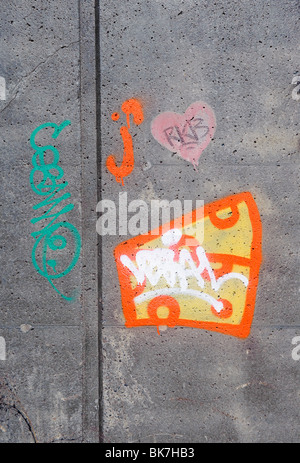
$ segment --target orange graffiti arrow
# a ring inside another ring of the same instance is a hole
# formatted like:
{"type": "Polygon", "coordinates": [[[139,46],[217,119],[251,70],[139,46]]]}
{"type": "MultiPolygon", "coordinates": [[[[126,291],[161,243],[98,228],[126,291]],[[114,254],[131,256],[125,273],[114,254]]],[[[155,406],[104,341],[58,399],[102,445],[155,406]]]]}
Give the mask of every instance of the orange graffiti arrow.
{"type": "MultiPolygon", "coordinates": [[[[125,101],[122,105],[121,110],[126,114],[127,118],[127,127],[123,125],[120,129],[120,134],[122,138],[124,147],[123,158],[121,166],[117,166],[114,155],[110,155],[107,159],[106,166],[110,173],[115,176],[117,182],[120,183],[121,182],[124,186],[124,177],[128,176],[132,171],[134,167],[134,154],[133,147],[132,138],[129,132],[130,124],[130,115],[133,115],[133,120],[136,125],[140,125],[144,119],[142,107],[138,100],[134,99],[130,99],[125,101]]],[[[119,117],[118,113],[112,113],[112,119],[116,121],[119,117]]]]}

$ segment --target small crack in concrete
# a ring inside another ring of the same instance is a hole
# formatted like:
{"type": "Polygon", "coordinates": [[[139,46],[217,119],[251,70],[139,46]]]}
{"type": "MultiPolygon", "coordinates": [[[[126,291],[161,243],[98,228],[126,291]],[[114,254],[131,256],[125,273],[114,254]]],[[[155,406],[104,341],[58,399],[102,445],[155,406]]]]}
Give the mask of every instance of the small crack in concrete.
{"type": "Polygon", "coordinates": [[[20,92],[19,88],[22,84],[25,81],[41,66],[45,64],[62,49],[68,48],[73,45],[79,43],[79,39],[78,41],[71,42],[70,44],[61,46],[57,49],[44,60],[42,61],[33,68],[29,73],[22,77],[20,81],[18,83],[14,88],[12,92],[12,93],[16,92],[9,101],[0,111],[0,113],[1,113],[10,106],[10,105],[16,98],[20,92]]]}

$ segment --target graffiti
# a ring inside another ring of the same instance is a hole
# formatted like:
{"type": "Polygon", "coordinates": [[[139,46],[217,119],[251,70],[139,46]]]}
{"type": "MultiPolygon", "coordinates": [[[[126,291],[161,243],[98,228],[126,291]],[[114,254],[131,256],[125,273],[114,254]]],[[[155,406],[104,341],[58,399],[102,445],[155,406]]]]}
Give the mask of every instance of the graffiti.
{"type": "Polygon", "coordinates": [[[6,359],[6,344],[5,340],[1,335],[0,338],[0,360],[5,361],[6,359]]]}
{"type": "Polygon", "coordinates": [[[115,256],[119,277],[123,310],[125,319],[125,326],[130,327],[154,325],[159,330],[159,325],[172,327],[179,325],[211,330],[243,338],[249,335],[254,309],[261,257],[261,221],[254,199],[250,193],[240,193],[202,207],[202,214],[194,210],[183,219],[176,219],[159,227],[159,231],[138,236],[118,245],[115,250],[115,256]]]}
{"type": "Polygon", "coordinates": [[[172,112],[165,112],[157,116],[152,122],[151,127],[152,135],[159,143],[170,151],[176,153],[184,159],[192,163],[195,169],[198,164],[200,156],[211,140],[214,134],[216,126],[216,121],[214,113],[207,103],[200,102],[196,102],[191,104],[183,115],[172,112]]]}
{"type": "Polygon", "coordinates": [[[6,100],[6,82],[4,77],[0,77],[0,100],[6,100]]]}
{"type": "Polygon", "coordinates": [[[299,101],[300,99],[300,76],[294,76],[292,80],[292,85],[296,85],[292,92],[292,98],[297,101],[299,101]]]}
{"type": "Polygon", "coordinates": [[[66,126],[70,125],[70,121],[65,121],[61,124],[49,123],[42,124],[33,131],[30,137],[30,143],[35,152],[32,158],[33,169],[30,174],[30,184],[33,191],[38,195],[43,198],[41,202],[33,206],[33,210],[50,208],[40,216],[32,219],[31,223],[35,224],[46,219],[50,219],[46,226],[40,230],[30,233],[36,240],[32,250],[32,262],[34,267],[39,274],[45,277],[57,293],[66,300],[71,301],[74,297],[69,297],[61,293],[55,285],[54,282],[66,275],[73,269],[79,258],[81,246],[81,239],[78,230],[70,223],[66,221],[56,221],[61,215],[70,211],[75,207],[72,203],[65,206],[58,212],[53,212],[53,209],[63,201],[69,199],[71,195],[70,193],[65,193],[59,197],[56,196],[67,187],[68,182],[57,183],[57,180],[61,180],[64,175],[63,169],[58,165],[59,159],[59,152],[53,145],[40,146],[36,144],[35,139],[38,133],[45,128],[54,128],[52,138],[56,139],[61,132],[66,126]],[[68,240],[72,239],[73,252],[68,253],[72,255],[71,261],[66,262],[62,257],[60,260],[52,258],[52,254],[58,253],[67,247],[68,240]],[[50,157],[52,162],[49,162],[49,154],[46,152],[51,152],[50,157]]]}
{"type": "MultiPolygon", "coordinates": [[[[106,162],[106,166],[109,172],[115,177],[117,182],[124,184],[124,177],[128,176],[132,171],[134,167],[134,154],[132,138],[129,131],[130,129],[130,115],[132,115],[134,124],[139,125],[143,122],[144,119],[142,107],[138,100],[134,99],[129,99],[124,102],[121,107],[122,112],[126,115],[127,125],[120,128],[120,134],[123,142],[124,148],[123,158],[121,166],[117,166],[115,156],[111,155],[107,158],[106,162]]],[[[117,112],[111,115],[113,121],[118,121],[120,116],[117,112]]]]}

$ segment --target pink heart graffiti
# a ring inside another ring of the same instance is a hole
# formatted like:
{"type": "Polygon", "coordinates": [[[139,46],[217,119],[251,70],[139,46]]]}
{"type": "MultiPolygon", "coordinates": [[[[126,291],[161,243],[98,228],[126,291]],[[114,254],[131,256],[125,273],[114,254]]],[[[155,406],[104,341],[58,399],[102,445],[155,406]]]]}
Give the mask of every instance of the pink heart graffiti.
{"type": "Polygon", "coordinates": [[[173,112],[165,112],[157,116],[152,122],[151,127],[152,135],[158,142],[169,150],[176,153],[186,160],[192,163],[195,169],[198,164],[200,156],[211,140],[214,134],[216,126],[216,121],[214,113],[211,107],[203,102],[199,101],[191,104],[183,115],[173,112]]]}

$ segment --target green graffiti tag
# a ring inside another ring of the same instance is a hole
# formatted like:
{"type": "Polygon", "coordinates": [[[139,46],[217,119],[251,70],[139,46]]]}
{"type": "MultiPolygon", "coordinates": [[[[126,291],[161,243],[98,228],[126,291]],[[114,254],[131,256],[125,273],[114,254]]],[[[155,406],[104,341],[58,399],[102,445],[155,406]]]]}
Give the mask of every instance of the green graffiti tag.
{"type": "Polygon", "coordinates": [[[33,131],[30,137],[30,142],[31,146],[35,151],[32,158],[33,169],[31,171],[29,180],[32,190],[38,195],[44,197],[41,202],[33,206],[33,210],[42,209],[44,212],[38,217],[32,218],[31,223],[33,224],[49,218],[47,225],[40,230],[30,233],[36,240],[32,250],[32,262],[34,267],[39,274],[46,278],[57,293],[66,300],[73,301],[75,296],[70,297],[61,293],[55,285],[54,281],[68,274],[75,266],[80,256],[81,244],[81,238],[79,233],[75,226],[66,221],[56,221],[60,216],[70,211],[74,208],[74,204],[70,203],[65,206],[57,212],[52,211],[63,201],[68,199],[72,196],[68,192],[58,196],[68,185],[68,181],[58,182],[63,179],[64,173],[63,169],[58,165],[59,161],[59,152],[53,145],[38,146],[35,140],[37,135],[42,129],[49,128],[53,128],[52,138],[56,139],[63,129],[72,123],[66,119],[62,124],[58,125],[50,122],[42,124],[33,131]],[[59,262],[57,259],[49,258],[49,252],[55,252],[63,250],[67,247],[70,234],[73,242],[72,245],[71,259],[66,263],[59,262]],[[49,163],[49,153],[51,158],[49,163]]]}

